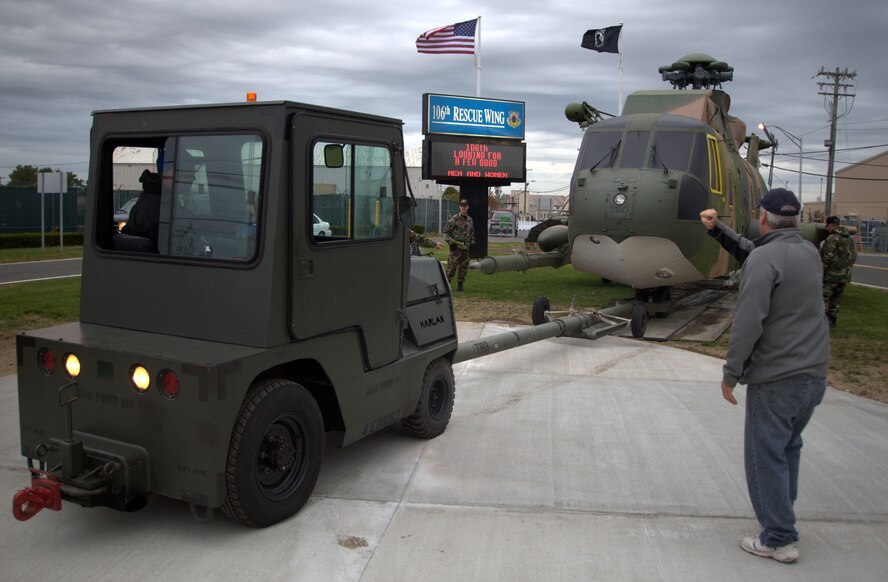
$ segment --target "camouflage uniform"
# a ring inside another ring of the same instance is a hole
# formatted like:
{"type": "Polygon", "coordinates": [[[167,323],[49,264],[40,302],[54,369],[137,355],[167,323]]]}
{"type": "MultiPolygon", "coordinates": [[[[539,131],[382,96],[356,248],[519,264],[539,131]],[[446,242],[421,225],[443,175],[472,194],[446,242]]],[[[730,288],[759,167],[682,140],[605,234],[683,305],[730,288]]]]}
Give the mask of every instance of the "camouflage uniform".
{"type": "Polygon", "coordinates": [[[420,235],[411,229],[408,229],[411,255],[417,256],[421,256],[420,247],[436,249],[438,244],[434,241],[426,239],[423,235],[420,235]]]}
{"type": "Polygon", "coordinates": [[[462,284],[465,279],[468,268],[470,256],[470,247],[475,243],[473,222],[470,216],[458,213],[451,216],[443,230],[444,239],[450,248],[447,267],[447,279],[452,281],[455,272],[457,276],[458,290],[462,290],[462,284]]]}
{"type": "Polygon", "coordinates": [[[825,306],[825,310],[831,326],[836,325],[840,302],[845,287],[851,280],[852,267],[856,260],[857,253],[854,242],[845,227],[837,226],[831,232],[824,241],[820,249],[823,271],[823,295],[825,306]]]}

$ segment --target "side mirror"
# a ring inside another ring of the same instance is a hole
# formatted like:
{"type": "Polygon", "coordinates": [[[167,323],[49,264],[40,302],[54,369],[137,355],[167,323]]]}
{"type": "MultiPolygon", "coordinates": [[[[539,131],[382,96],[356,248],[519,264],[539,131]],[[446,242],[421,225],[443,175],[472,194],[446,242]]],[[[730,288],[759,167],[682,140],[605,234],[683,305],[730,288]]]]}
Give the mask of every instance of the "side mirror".
{"type": "Polygon", "coordinates": [[[344,164],[344,159],[343,146],[339,144],[327,144],[324,148],[324,163],[327,168],[341,168],[344,164]]]}
{"type": "Polygon", "coordinates": [[[404,196],[398,199],[398,206],[399,220],[402,225],[408,229],[412,228],[415,223],[414,210],[416,204],[413,198],[404,196]]]}

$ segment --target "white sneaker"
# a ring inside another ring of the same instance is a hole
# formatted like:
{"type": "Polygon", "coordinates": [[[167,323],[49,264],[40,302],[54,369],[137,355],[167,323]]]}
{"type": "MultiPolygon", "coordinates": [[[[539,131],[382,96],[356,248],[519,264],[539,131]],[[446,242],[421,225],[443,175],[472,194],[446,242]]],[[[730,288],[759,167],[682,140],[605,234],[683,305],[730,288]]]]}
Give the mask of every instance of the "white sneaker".
{"type": "Polygon", "coordinates": [[[740,543],[741,548],[747,552],[762,557],[768,557],[783,563],[790,563],[796,561],[799,557],[799,552],[795,542],[779,547],[770,547],[765,545],[760,541],[760,537],[756,535],[741,538],[740,543]]]}

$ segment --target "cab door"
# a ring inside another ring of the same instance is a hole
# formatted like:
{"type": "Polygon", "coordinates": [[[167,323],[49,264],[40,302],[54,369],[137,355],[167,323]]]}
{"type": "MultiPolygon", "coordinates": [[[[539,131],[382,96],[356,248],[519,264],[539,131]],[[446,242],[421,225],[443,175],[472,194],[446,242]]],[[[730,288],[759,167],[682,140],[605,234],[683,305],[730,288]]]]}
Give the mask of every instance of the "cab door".
{"type": "Polygon", "coordinates": [[[292,222],[291,309],[290,326],[292,335],[298,339],[333,333],[357,334],[366,356],[365,368],[377,368],[399,358],[400,352],[408,254],[404,230],[398,227],[396,192],[403,192],[402,137],[399,125],[314,113],[301,113],[294,116],[291,126],[292,160],[291,201],[292,222]],[[330,227],[322,230],[314,229],[315,216],[330,227]]]}

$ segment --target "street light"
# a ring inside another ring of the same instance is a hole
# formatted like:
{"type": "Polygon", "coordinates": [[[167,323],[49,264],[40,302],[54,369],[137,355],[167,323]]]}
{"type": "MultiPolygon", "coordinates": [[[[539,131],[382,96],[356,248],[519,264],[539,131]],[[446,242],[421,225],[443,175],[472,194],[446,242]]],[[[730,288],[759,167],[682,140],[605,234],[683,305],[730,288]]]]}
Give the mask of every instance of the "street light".
{"type": "MultiPolygon", "coordinates": [[[[796,136],[779,126],[775,125],[771,125],[770,127],[776,128],[784,134],[798,147],[799,153],[799,170],[798,172],[799,176],[798,197],[800,202],[802,202],[802,138],[796,136]]],[[[768,133],[767,126],[764,122],[760,122],[759,128],[768,133]]],[[[773,162],[773,156],[772,158],[772,164],[773,162]]]]}
{"type": "MultiPolygon", "coordinates": [[[[528,188],[528,184],[536,180],[529,180],[525,179],[524,197],[523,210],[524,214],[529,214],[527,210],[527,200],[528,188]]],[[[525,171],[528,173],[532,171],[530,168],[525,171]]]]}

